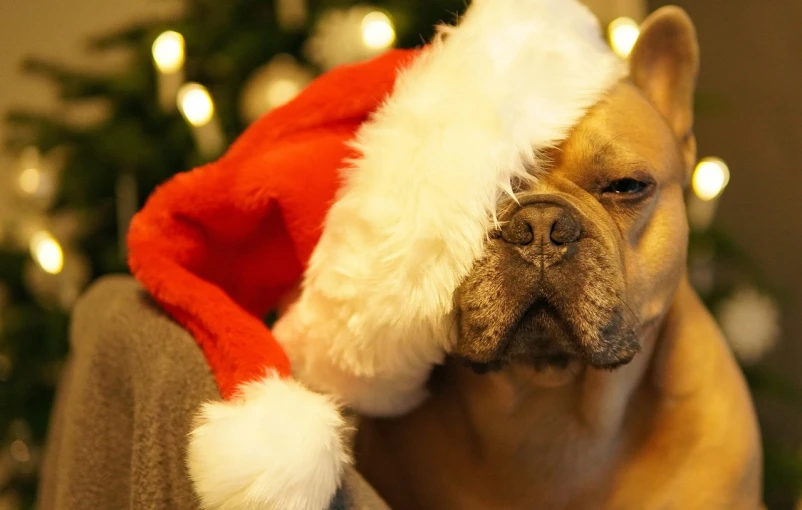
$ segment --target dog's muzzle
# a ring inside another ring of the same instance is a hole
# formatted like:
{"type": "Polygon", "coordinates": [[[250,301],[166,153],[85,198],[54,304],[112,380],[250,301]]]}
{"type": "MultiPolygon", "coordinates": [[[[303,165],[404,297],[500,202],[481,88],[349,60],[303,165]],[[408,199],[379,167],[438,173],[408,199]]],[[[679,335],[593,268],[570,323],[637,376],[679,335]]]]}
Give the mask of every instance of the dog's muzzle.
{"type": "Polygon", "coordinates": [[[599,238],[599,230],[567,199],[558,195],[539,194],[523,197],[502,215],[502,226],[491,237],[485,257],[479,261],[460,289],[460,335],[454,354],[475,363],[488,364],[516,360],[538,364],[564,363],[566,359],[581,358],[595,366],[613,367],[628,362],[639,348],[634,330],[622,316],[627,310],[618,294],[623,287],[615,256],[599,238]]]}

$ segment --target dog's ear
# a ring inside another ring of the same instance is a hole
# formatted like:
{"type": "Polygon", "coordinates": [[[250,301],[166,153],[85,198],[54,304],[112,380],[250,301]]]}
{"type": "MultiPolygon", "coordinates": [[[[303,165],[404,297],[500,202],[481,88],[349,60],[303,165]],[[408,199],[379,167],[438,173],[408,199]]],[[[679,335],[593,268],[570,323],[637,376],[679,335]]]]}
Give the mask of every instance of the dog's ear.
{"type": "Polygon", "coordinates": [[[696,158],[696,143],[693,131],[693,107],[699,64],[699,49],[695,27],[686,12],[679,7],[669,6],[657,10],[646,19],[641,28],[641,33],[630,56],[630,77],[663,116],[681,143],[686,165],[689,174],[696,158]]]}

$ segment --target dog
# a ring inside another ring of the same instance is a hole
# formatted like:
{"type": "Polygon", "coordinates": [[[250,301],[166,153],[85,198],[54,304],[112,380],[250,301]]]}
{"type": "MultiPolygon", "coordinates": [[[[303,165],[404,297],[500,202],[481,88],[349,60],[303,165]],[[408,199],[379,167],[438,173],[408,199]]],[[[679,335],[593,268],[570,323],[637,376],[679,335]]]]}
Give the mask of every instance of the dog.
{"type": "Polygon", "coordinates": [[[521,183],[514,199],[499,205],[501,228],[489,234],[485,252],[456,292],[459,338],[446,362],[435,370],[429,383],[432,397],[410,414],[392,419],[362,418],[354,447],[357,468],[393,509],[747,510],[760,509],[762,456],[756,417],[745,382],[715,322],[690,285],[686,274],[687,222],[683,197],[696,159],[692,106],[700,58],[695,28],[684,10],[667,6],[649,16],[630,57],[630,74],[587,114],[562,145],[549,154],[551,165],[534,183],[521,183]]]}

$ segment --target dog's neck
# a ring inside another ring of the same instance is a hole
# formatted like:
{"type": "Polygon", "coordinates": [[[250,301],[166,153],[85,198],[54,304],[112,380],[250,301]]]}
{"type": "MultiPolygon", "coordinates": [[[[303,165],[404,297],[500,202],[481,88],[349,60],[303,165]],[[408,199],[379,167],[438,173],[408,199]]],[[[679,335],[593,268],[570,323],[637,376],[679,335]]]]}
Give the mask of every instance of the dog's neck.
{"type": "MultiPolygon", "coordinates": [[[[496,372],[478,374],[454,360],[440,368],[433,383],[433,398],[427,407],[452,433],[462,435],[471,449],[471,460],[495,471],[516,469],[516,479],[545,481],[552,476],[562,484],[573,475],[577,484],[584,485],[577,477],[576,461],[581,462],[588,477],[593,477],[594,466],[601,471],[608,466],[607,460],[615,457],[616,450],[624,447],[622,438],[629,437],[638,424],[631,423],[633,414],[629,413],[650,372],[661,330],[656,322],[644,327],[641,338],[643,351],[629,364],[613,371],[593,369],[578,361],[570,361],[567,367],[536,370],[527,366],[509,365],[496,372]],[[546,468],[538,459],[550,459],[552,465],[546,468]]],[[[637,413],[639,421],[645,414],[637,413]]]]}
{"type": "MultiPolygon", "coordinates": [[[[715,336],[718,330],[684,278],[672,305],[665,315],[641,327],[642,352],[629,364],[614,371],[593,369],[574,362],[564,369],[539,371],[526,367],[508,366],[497,372],[478,374],[452,360],[439,369],[433,381],[433,395],[421,408],[407,416],[392,420],[368,420],[363,423],[356,447],[357,461],[380,491],[395,494],[405,491],[395,487],[397,477],[416,477],[414,473],[389,472],[402,466],[428,466],[426,480],[418,481],[441,490],[450,486],[471,487],[527,493],[542,485],[544,489],[553,489],[556,483],[566,495],[575,494],[574,487],[585,489],[597,482],[601,488],[606,485],[601,479],[639,438],[646,434],[657,409],[668,399],[692,392],[698,384],[698,377],[686,368],[693,365],[698,371],[704,355],[693,341],[699,334],[688,335],[687,327],[708,329],[715,336]]],[[[452,504],[459,494],[451,494],[439,504],[452,504]]],[[[413,507],[425,503],[406,500],[399,507],[413,507]]],[[[473,508],[474,504],[466,502],[461,508],[473,508]]]]}
{"type": "Polygon", "coordinates": [[[614,371],[594,369],[577,360],[570,361],[566,368],[551,368],[536,370],[528,366],[509,365],[496,372],[478,374],[458,362],[450,361],[441,368],[433,387],[437,412],[448,413],[477,440],[476,449],[485,457],[504,454],[505,446],[514,452],[526,449],[531,451],[554,447],[555,440],[576,427],[593,436],[595,441],[614,438],[621,425],[634,393],[640,386],[648,370],[657,338],[658,328],[651,324],[643,333],[642,340],[643,352],[629,364],[614,371]]]}

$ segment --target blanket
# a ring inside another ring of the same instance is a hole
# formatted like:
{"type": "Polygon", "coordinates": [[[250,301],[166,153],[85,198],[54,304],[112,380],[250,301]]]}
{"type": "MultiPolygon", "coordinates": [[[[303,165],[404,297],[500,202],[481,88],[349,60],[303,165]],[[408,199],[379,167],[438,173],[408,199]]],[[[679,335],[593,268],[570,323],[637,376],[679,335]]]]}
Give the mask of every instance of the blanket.
{"type": "MultiPolygon", "coordinates": [[[[74,310],[70,333],[71,353],[63,373],[52,418],[42,469],[39,502],[41,510],[105,509],[196,509],[200,507],[189,480],[185,465],[185,449],[194,414],[202,402],[220,398],[212,375],[199,348],[190,334],[167,317],[131,277],[113,276],[98,281],[79,302],[74,310]]],[[[388,506],[354,470],[348,470],[342,486],[331,506],[331,510],[388,510],[388,506]]]]}

